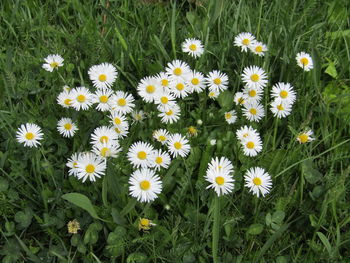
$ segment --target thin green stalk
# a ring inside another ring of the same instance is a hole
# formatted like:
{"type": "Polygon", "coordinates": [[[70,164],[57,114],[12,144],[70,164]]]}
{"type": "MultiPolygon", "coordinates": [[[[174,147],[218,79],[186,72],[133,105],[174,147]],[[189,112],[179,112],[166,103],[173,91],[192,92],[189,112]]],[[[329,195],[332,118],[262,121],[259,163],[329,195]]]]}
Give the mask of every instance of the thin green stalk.
{"type": "Polygon", "coordinates": [[[218,263],[218,244],[219,238],[220,212],[220,202],[219,198],[215,193],[214,204],[214,217],[212,233],[212,251],[213,261],[214,263],[218,263]]]}
{"type": "Polygon", "coordinates": [[[278,123],[279,119],[277,118],[275,119],[274,128],[273,143],[273,147],[272,147],[274,151],[276,148],[276,139],[277,135],[278,123]]]}

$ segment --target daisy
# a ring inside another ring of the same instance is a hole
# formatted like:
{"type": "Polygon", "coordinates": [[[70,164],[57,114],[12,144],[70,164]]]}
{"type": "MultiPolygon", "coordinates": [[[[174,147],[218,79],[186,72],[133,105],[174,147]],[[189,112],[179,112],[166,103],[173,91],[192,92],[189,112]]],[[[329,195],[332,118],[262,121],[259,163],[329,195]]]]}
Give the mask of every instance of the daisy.
{"type": "Polygon", "coordinates": [[[96,128],[95,129],[91,135],[91,144],[103,143],[106,142],[106,143],[110,142],[114,143],[117,142],[118,137],[116,133],[114,131],[112,127],[105,126],[101,126],[96,128]]]}
{"type": "Polygon", "coordinates": [[[159,86],[160,86],[164,89],[162,90],[167,90],[169,87],[170,79],[168,75],[164,72],[160,72],[157,76],[156,74],[156,78],[158,82],[159,86]]]}
{"type": "Polygon", "coordinates": [[[255,137],[259,136],[259,133],[255,129],[250,126],[246,126],[245,124],[245,126],[240,128],[240,129],[236,131],[236,137],[241,141],[248,137],[255,137]]]}
{"type": "Polygon", "coordinates": [[[244,155],[249,156],[256,156],[262,149],[262,143],[259,135],[250,135],[252,136],[245,137],[241,142],[243,149],[244,155]]]}
{"type": "Polygon", "coordinates": [[[79,88],[72,89],[72,90],[70,93],[72,97],[72,102],[71,104],[74,109],[78,111],[81,109],[83,110],[87,110],[92,104],[92,101],[93,95],[87,88],[83,87],[77,87],[79,88]]]}
{"type": "Polygon", "coordinates": [[[79,161],[82,154],[80,153],[73,153],[69,159],[68,160],[66,164],[66,166],[70,168],[68,172],[70,176],[74,176],[77,177],[78,172],[77,168],[77,164],[79,161]]]}
{"type": "Polygon", "coordinates": [[[122,114],[116,111],[111,111],[109,116],[110,120],[110,121],[113,125],[115,127],[121,128],[128,129],[129,125],[125,116],[122,114]]]}
{"type": "Polygon", "coordinates": [[[64,60],[60,55],[56,54],[54,55],[49,55],[44,59],[46,63],[45,62],[42,66],[42,68],[46,70],[46,71],[53,72],[54,69],[58,69],[58,67],[60,67],[64,65],[63,62],[64,60]]]}
{"type": "Polygon", "coordinates": [[[137,87],[138,93],[141,98],[146,102],[153,102],[156,96],[162,89],[158,79],[155,77],[146,77],[142,79],[141,80],[137,87]]]}
{"type": "Polygon", "coordinates": [[[250,88],[256,88],[256,89],[260,88],[264,88],[267,84],[268,80],[267,81],[267,76],[264,70],[256,66],[245,67],[242,75],[242,80],[246,86],[247,86],[250,88]]]}
{"type": "Polygon", "coordinates": [[[117,137],[117,138],[121,138],[126,137],[129,132],[129,130],[128,132],[129,126],[125,127],[120,127],[114,126],[113,128],[114,132],[117,137]]]}
{"type": "Polygon", "coordinates": [[[57,98],[57,103],[63,107],[66,108],[68,108],[72,106],[72,100],[73,100],[70,92],[68,91],[63,91],[60,93],[59,94],[57,98]]]}
{"type": "Polygon", "coordinates": [[[208,96],[209,98],[215,100],[220,94],[221,93],[213,90],[211,90],[210,92],[209,90],[208,96]]]}
{"type": "Polygon", "coordinates": [[[247,52],[248,48],[249,48],[253,45],[254,45],[256,41],[254,36],[250,33],[246,32],[243,32],[236,36],[234,40],[234,45],[241,48],[241,51],[247,52]]]}
{"type": "Polygon", "coordinates": [[[189,126],[187,129],[187,136],[192,137],[196,137],[198,135],[198,131],[196,127],[192,126],[189,126]]]}
{"type": "Polygon", "coordinates": [[[180,79],[176,79],[178,80],[172,80],[170,83],[170,92],[177,98],[184,98],[188,96],[192,91],[190,87],[188,86],[188,82],[184,80],[180,79]]]}
{"type": "Polygon", "coordinates": [[[132,112],[131,115],[135,123],[136,122],[140,122],[145,119],[145,115],[144,111],[140,110],[141,111],[136,111],[136,110],[132,112]]]}
{"type": "Polygon", "coordinates": [[[257,41],[254,43],[249,47],[251,51],[255,54],[259,55],[260,56],[264,56],[266,51],[268,50],[266,45],[261,42],[257,42],[257,41]]]}
{"type": "Polygon", "coordinates": [[[160,130],[155,130],[153,133],[153,138],[160,142],[160,143],[164,145],[168,141],[169,137],[170,136],[168,131],[164,129],[158,129],[160,130]]]}
{"type": "Polygon", "coordinates": [[[189,79],[190,73],[191,72],[190,68],[188,64],[180,60],[175,60],[167,64],[166,71],[167,74],[171,80],[175,80],[186,81],[189,79]]]}
{"type": "Polygon", "coordinates": [[[151,166],[151,162],[150,158],[154,151],[154,150],[153,146],[148,143],[140,141],[138,141],[131,145],[127,154],[127,157],[130,162],[133,166],[137,168],[142,167],[142,168],[149,167],[151,166]]]}
{"type": "Polygon", "coordinates": [[[188,81],[187,84],[192,92],[196,92],[199,93],[203,91],[205,89],[206,85],[205,81],[203,80],[205,79],[203,74],[194,70],[192,70],[188,81]]]}
{"type": "Polygon", "coordinates": [[[186,138],[181,136],[181,134],[177,133],[176,134],[170,135],[169,139],[167,143],[168,149],[169,151],[173,156],[175,158],[179,155],[182,157],[186,157],[190,151],[191,146],[190,148],[189,142],[186,138]]]}
{"type": "Polygon", "coordinates": [[[77,178],[82,180],[83,183],[89,178],[90,181],[94,182],[96,181],[96,177],[99,178],[104,175],[106,168],[106,161],[102,158],[94,153],[89,152],[81,155],[77,163],[77,178]]]}
{"type": "Polygon", "coordinates": [[[160,170],[161,166],[162,167],[166,169],[168,168],[171,161],[170,155],[166,152],[162,152],[161,150],[155,150],[151,156],[150,157],[150,165],[151,167],[157,169],[155,170],[160,170]]]}
{"type": "Polygon", "coordinates": [[[234,97],[234,101],[236,105],[242,105],[247,101],[247,97],[244,93],[240,92],[237,92],[234,97]]]}
{"type": "Polygon", "coordinates": [[[101,143],[99,142],[93,145],[92,152],[101,157],[104,158],[110,157],[115,158],[119,155],[117,154],[122,150],[120,147],[119,143],[116,141],[108,141],[110,142],[105,142],[101,143]]]}
{"type": "Polygon", "coordinates": [[[245,182],[245,186],[248,187],[250,192],[251,192],[258,197],[259,197],[260,193],[263,197],[264,196],[270,192],[272,185],[272,181],[270,176],[264,169],[259,167],[254,167],[256,168],[252,168],[247,171],[245,176],[244,177],[245,182]]]}
{"type": "Polygon", "coordinates": [[[19,143],[23,143],[25,147],[36,147],[41,144],[40,141],[43,137],[43,134],[41,129],[38,125],[31,123],[27,123],[21,125],[16,133],[16,138],[19,143]]]}
{"type": "Polygon", "coordinates": [[[243,105],[243,115],[250,121],[254,121],[259,122],[265,115],[264,109],[262,105],[256,102],[248,102],[243,105]]]}
{"type": "Polygon", "coordinates": [[[275,117],[279,118],[283,118],[289,115],[291,115],[290,114],[292,110],[292,105],[291,103],[283,102],[278,100],[274,100],[271,104],[271,105],[270,109],[274,116],[275,117]]]}
{"type": "Polygon", "coordinates": [[[226,123],[232,124],[236,121],[237,117],[236,112],[235,110],[232,110],[228,112],[225,112],[225,120],[228,122],[226,123]]]}
{"type": "Polygon", "coordinates": [[[62,118],[58,121],[57,128],[57,129],[62,136],[63,134],[63,137],[73,137],[75,133],[78,129],[77,125],[71,120],[73,119],[67,118],[62,118]]]}
{"type": "Polygon", "coordinates": [[[226,90],[228,87],[228,76],[220,71],[216,70],[214,70],[209,73],[205,79],[206,83],[208,86],[210,91],[220,92],[226,90]]]}
{"type": "Polygon", "coordinates": [[[116,91],[115,94],[112,95],[109,102],[112,109],[121,113],[124,114],[130,113],[133,109],[135,105],[133,102],[134,102],[134,97],[130,94],[126,92],[120,91],[116,91]]]}
{"type": "Polygon", "coordinates": [[[110,110],[110,106],[108,102],[109,102],[111,95],[114,93],[113,90],[112,90],[108,88],[100,88],[102,89],[97,89],[95,93],[92,98],[92,103],[98,103],[96,107],[97,110],[102,111],[106,111],[110,110]]]}
{"type": "Polygon", "coordinates": [[[309,129],[310,130],[307,130],[301,133],[297,136],[297,141],[302,144],[315,140],[315,138],[311,137],[313,135],[313,131],[309,129]]]}
{"type": "Polygon", "coordinates": [[[160,118],[161,116],[161,121],[164,123],[169,123],[171,124],[177,122],[180,118],[180,108],[176,103],[167,109],[162,109],[158,115],[160,118]]]}
{"type": "Polygon", "coordinates": [[[152,222],[152,221],[146,218],[140,218],[139,221],[139,231],[143,230],[145,232],[149,231],[151,228],[152,227],[157,225],[153,223],[152,222]]]}
{"type": "Polygon", "coordinates": [[[146,168],[142,168],[135,171],[131,176],[129,180],[130,185],[129,190],[131,196],[136,198],[140,202],[150,202],[154,200],[158,197],[157,195],[161,193],[162,189],[162,183],[160,177],[152,170],[146,168]]]}
{"type": "Polygon", "coordinates": [[[259,88],[249,87],[245,87],[243,90],[244,97],[246,97],[246,102],[260,102],[262,98],[263,94],[263,89],[259,88]]]}
{"type": "Polygon", "coordinates": [[[221,157],[220,159],[217,157],[213,158],[212,158],[210,163],[208,164],[207,173],[207,174],[210,172],[219,172],[223,173],[230,174],[233,172],[233,166],[231,161],[225,157],[221,157]]]}
{"type": "Polygon", "coordinates": [[[101,64],[92,66],[88,71],[89,79],[93,82],[93,86],[98,89],[106,88],[110,88],[112,86],[116,79],[118,75],[118,73],[116,69],[112,64],[108,63],[103,63],[101,64]]]}
{"type": "Polygon", "coordinates": [[[175,98],[170,92],[166,91],[162,92],[161,91],[155,99],[154,103],[158,105],[158,110],[167,110],[171,108],[174,104],[176,104],[175,98]]]}
{"type": "Polygon", "coordinates": [[[292,104],[295,102],[296,98],[296,93],[290,83],[285,83],[279,82],[272,87],[272,97],[273,97],[280,102],[285,102],[288,104],[292,104]]]}
{"type": "Polygon", "coordinates": [[[203,54],[204,50],[203,46],[200,40],[192,38],[188,38],[190,39],[186,39],[182,44],[182,51],[189,54],[190,55],[195,58],[199,57],[203,54]]]}
{"type": "Polygon", "coordinates": [[[296,59],[298,66],[302,68],[306,71],[310,71],[308,70],[313,69],[313,61],[311,57],[308,53],[302,52],[301,52],[296,55],[296,59]]]}

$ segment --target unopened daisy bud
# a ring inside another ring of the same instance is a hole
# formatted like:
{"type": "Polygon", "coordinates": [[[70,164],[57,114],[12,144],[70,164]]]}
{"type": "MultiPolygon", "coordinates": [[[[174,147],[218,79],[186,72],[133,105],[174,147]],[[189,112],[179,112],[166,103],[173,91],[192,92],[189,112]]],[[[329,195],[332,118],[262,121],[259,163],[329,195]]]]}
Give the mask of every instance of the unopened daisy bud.
{"type": "Polygon", "coordinates": [[[211,146],[212,146],[216,145],[216,141],[217,143],[216,139],[211,139],[213,140],[209,140],[211,141],[209,142],[211,146]]]}
{"type": "Polygon", "coordinates": [[[146,218],[140,218],[139,221],[139,230],[147,231],[151,229],[152,226],[156,226],[156,224],[152,223],[152,221],[146,218]]]}
{"type": "Polygon", "coordinates": [[[77,231],[81,229],[80,227],[80,223],[75,219],[73,220],[68,222],[67,226],[68,230],[68,233],[72,234],[76,234],[79,232],[77,231]]]}
{"type": "Polygon", "coordinates": [[[163,207],[167,210],[170,210],[171,208],[169,204],[167,204],[163,207]]]}
{"type": "Polygon", "coordinates": [[[204,122],[200,119],[198,119],[197,122],[198,125],[202,125],[203,123],[204,122]]]}

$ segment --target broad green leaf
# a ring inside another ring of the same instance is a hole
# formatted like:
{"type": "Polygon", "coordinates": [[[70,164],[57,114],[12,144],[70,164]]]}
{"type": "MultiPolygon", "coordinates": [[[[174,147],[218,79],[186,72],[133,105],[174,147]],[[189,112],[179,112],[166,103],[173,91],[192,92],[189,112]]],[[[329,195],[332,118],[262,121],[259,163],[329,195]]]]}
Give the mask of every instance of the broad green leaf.
{"type": "Polygon", "coordinates": [[[332,248],[330,243],[326,236],[322,233],[320,232],[316,232],[322,242],[326,248],[329,255],[331,255],[332,252],[332,248]]]}
{"type": "Polygon", "coordinates": [[[259,235],[263,230],[263,225],[261,224],[253,224],[251,225],[250,225],[247,231],[248,234],[255,235],[259,235]]]}
{"type": "Polygon", "coordinates": [[[70,193],[62,195],[62,198],[83,209],[89,213],[92,217],[96,219],[100,219],[98,216],[96,211],[89,198],[82,194],[78,193],[70,193]]]}
{"type": "Polygon", "coordinates": [[[335,65],[333,62],[330,62],[328,66],[325,71],[325,73],[329,74],[331,76],[335,79],[336,79],[338,75],[337,72],[335,65]]]}

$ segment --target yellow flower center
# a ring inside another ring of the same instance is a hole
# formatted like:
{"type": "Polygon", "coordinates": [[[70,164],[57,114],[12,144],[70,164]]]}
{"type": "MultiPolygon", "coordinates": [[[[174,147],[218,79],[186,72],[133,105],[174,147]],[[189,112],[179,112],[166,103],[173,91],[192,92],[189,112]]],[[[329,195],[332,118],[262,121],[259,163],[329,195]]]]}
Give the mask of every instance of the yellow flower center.
{"type": "Polygon", "coordinates": [[[109,155],[110,151],[111,150],[107,147],[103,147],[100,152],[101,154],[101,156],[105,157],[109,155]]]}
{"type": "Polygon", "coordinates": [[[262,184],[262,180],[260,178],[256,177],[253,179],[253,183],[258,186],[262,184]]]}
{"type": "Polygon", "coordinates": [[[53,68],[59,67],[57,66],[60,65],[56,62],[52,62],[51,64],[50,62],[50,67],[53,68]]]}
{"type": "Polygon", "coordinates": [[[81,94],[82,95],[78,95],[77,98],[78,102],[82,103],[86,101],[86,97],[85,96],[81,94]]]}
{"type": "Polygon", "coordinates": [[[165,141],[166,139],[166,137],[162,135],[161,135],[157,138],[161,141],[165,141]]]}
{"type": "Polygon", "coordinates": [[[25,137],[27,140],[31,140],[34,139],[34,134],[30,132],[26,133],[25,137]]]}
{"type": "Polygon", "coordinates": [[[250,41],[249,39],[243,39],[242,42],[243,45],[249,45],[250,41]]]}
{"type": "Polygon", "coordinates": [[[148,85],[146,88],[146,92],[150,94],[153,93],[154,93],[155,89],[156,88],[152,85],[148,85]]]}
{"type": "Polygon", "coordinates": [[[249,149],[253,149],[255,145],[254,146],[254,142],[250,141],[246,144],[246,147],[249,149]]]}
{"type": "Polygon", "coordinates": [[[180,91],[182,91],[184,89],[185,85],[183,83],[179,83],[176,85],[176,89],[180,91]]]}
{"type": "Polygon", "coordinates": [[[305,58],[301,58],[300,61],[300,62],[303,66],[307,66],[309,63],[308,59],[304,57],[305,58]]]}
{"type": "Polygon", "coordinates": [[[116,133],[120,134],[121,132],[121,130],[119,128],[115,127],[115,129],[114,129],[116,133]]]}
{"type": "Polygon", "coordinates": [[[214,84],[219,85],[222,83],[221,79],[220,78],[216,78],[213,80],[214,84]]]}
{"type": "Polygon", "coordinates": [[[179,150],[180,149],[182,148],[182,144],[179,142],[175,142],[174,145],[175,149],[179,150]]]}
{"type": "Polygon", "coordinates": [[[263,50],[262,46],[256,46],[255,49],[255,51],[259,53],[263,51],[263,50]]]}
{"type": "Polygon", "coordinates": [[[175,68],[173,71],[173,72],[176,76],[180,76],[182,73],[182,69],[180,68],[175,68]]]}
{"type": "Polygon", "coordinates": [[[308,142],[309,137],[307,136],[309,135],[302,133],[304,134],[299,135],[298,137],[301,143],[305,143],[308,142]]]}
{"type": "Polygon", "coordinates": [[[109,139],[107,136],[102,136],[101,135],[100,140],[101,143],[106,142],[107,143],[109,139]]]}
{"type": "Polygon", "coordinates": [[[138,151],[137,157],[142,160],[145,160],[147,157],[147,153],[144,151],[140,151],[139,153],[138,151]]]}
{"type": "Polygon", "coordinates": [[[162,79],[161,81],[161,85],[164,86],[168,86],[169,82],[167,79],[162,79]]]}
{"type": "Polygon", "coordinates": [[[243,98],[239,98],[238,101],[238,103],[242,104],[246,103],[245,102],[243,98]]]}
{"type": "Polygon", "coordinates": [[[280,105],[277,105],[277,109],[280,111],[284,110],[284,108],[282,104],[278,104],[280,105]]]}
{"type": "Polygon", "coordinates": [[[173,115],[173,111],[172,110],[168,110],[170,111],[166,112],[166,115],[170,116],[173,115]]]}
{"type": "Polygon", "coordinates": [[[141,120],[142,116],[140,114],[136,114],[135,117],[136,120],[141,120]]]}
{"type": "Polygon", "coordinates": [[[104,74],[100,74],[98,78],[100,80],[98,81],[105,82],[107,80],[107,76],[104,74]]]}
{"type": "Polygon", "coordinates": [[[190,50],[192,51],[196,51],[197,47],[195,44],[191,44],[189,47],[190,50]]]}
{"type": "Polygon", "coordinates": [[[120,125],[121,123],[121,119],[117,117],[115,119],[114,117],[114,122],[115,124],[120,125]]]}
{"type": "Polygon", "coordinates": [[[258,74],[252,74],[251,77],[250,77],[253,82],[255,82],[259,81],[260,78],[258,74]]]}
{"type": "Polygon", "coordinates": [[[191,81],[192,84],[194,85],[198,85],[200,81],[199,80],[198,78],[193,78],[191,81]]]}
{"type": "Polygon", "coordinates": [[[157,164],[161,164],[163,161],[162,157],[156,157],[155,161],[157,164]]]}
{"type": "Polygon", "coordinates": [[[283,89],[280,93],[280,97],[282,98],[286,98],[288,96],[288,92],[284,90],[283,89]]]}
{"type": "Polygon", "coordinates": [[[197,133],[197,129],[193,126],[191,126],[188,128],[188,132],[191,134],[196,134],[197,133]]]}
{"type": "Polygon", "coordinates": [[[65,105],[70,106],[71,105],[71,101],[73,100],[69,99],[65,99],[64,102],[65,105]]]}
{"type": "Polygon", "coordinates": [[[74,162],[73,165],[74,168],[77,168],[77,162],[74,162]]]}
{"type": "Polygon", "coordinates": [[[255,108],[251,108],[249,111],[252,115],[256,115],[257,114],[257,110],[255,108]]]}
{"type": "Polygon", "coordinates": [[[249,94],[250,97],[255,97],[257,93],[256,90],[250,90],[248,94],[249,94]]]}
{"type": "Polygon", "coordinates": [[[219,176],[215,178],[215,182],[219,185],[223,185],[225,182],[224,178],[221,176],[219,176]]]}
{"type": "Polygon", "coordinates": [[[208,95],[210,96],[208,97],[214,97],[215,95],[215,93],[214,92],[210,92],[208,95]]]}
{"type": "Polygon", "coordinates": [[[108,101],[108,96],[104,95],[102,95],[102,97],[101,95],[99,99],[101,103],[107,103],[108,101]]]}
{"type": "Polygon", "coordinates": [[[143,219],[140,219],[140,224],[143,226],[149,226],[150,224],[150,220],[145,218],[141,218],[143,219]]]}
{"type": "Polygon", "coordinates": [[[148,190],[149,189],[151,185],[149,181],[145,180],[141,182],[140,183],[140,188],[143,190],[148,190]]]}
{"type": "Polygon", "coordinates": [[[230,113],[226,113],[225,116],[226,119],[230,119],[232,116],[232,114],[230,113]]]}
{"type": "Polygon", "coordinates": [[[70,123],[66,123],[65,125],[64,123],[64,128],[67,130],[71,130],[72,128],[72,124],[70,123]]]}
{"type": "Polygon", "coordinates": [[[168,98],[164,96],[162,97],[160,98],[162,99],[160,99],[163,104],[166,104],[168,102],[168,98]]]}
{"type": "Polygon", "coordinates": [[[126,100],[124,98],[120,98],[117,103],[118,103],[119,106],[125,106],[126,104],[126,100]]]}
{"type": "Polygon", "coordinates": [[[95,166],[91,164],[88,164],[85,169],[87,173],[93,173],[95,170],[95,166]]]}

